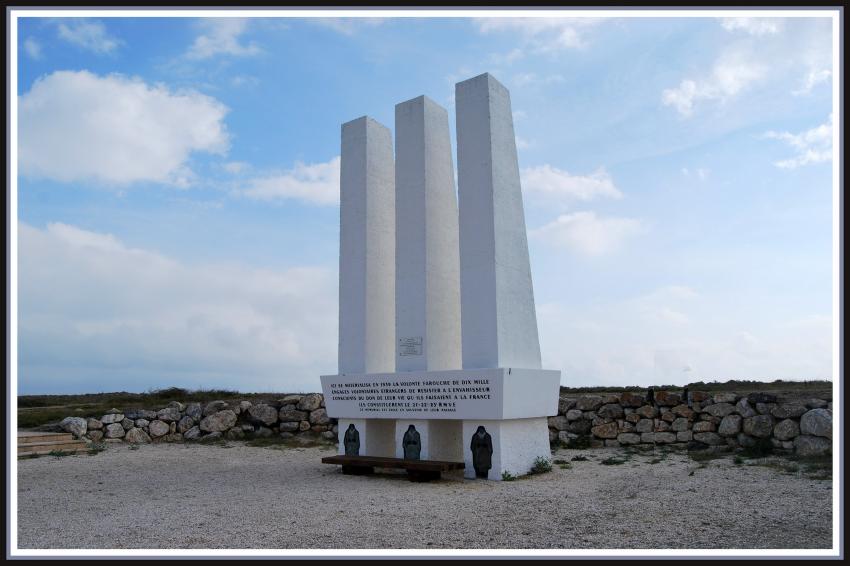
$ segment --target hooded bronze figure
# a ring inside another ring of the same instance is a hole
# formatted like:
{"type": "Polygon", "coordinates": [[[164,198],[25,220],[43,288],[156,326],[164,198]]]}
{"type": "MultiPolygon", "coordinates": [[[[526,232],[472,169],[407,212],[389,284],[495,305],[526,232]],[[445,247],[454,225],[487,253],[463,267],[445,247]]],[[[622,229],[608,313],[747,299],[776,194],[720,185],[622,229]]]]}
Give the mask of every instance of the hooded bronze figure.
{"type": "Polygon", "coordinates": [[[493,451],[491,436],[483,426],[478,426],[476,433],[473,434],[470,447],[473,457],[473,466],[475,470],[477,478],[487,478],[489,470],[492,466],[491,459],[493,451]]]}
{"type": "Polygon", "coordinates": [[[403,437],[402,446],[403,444],[404,459],[413,460],[420,460],[421,446],[420,434],[415,428],[415,426],[411,424],[403,437]]]}
{"type": "Polygon", "coordinates": [[[345,432],[343,442],[345,451],[345,455],[359,455],[360,442],[359,433],[352,422],[345,432]]]}

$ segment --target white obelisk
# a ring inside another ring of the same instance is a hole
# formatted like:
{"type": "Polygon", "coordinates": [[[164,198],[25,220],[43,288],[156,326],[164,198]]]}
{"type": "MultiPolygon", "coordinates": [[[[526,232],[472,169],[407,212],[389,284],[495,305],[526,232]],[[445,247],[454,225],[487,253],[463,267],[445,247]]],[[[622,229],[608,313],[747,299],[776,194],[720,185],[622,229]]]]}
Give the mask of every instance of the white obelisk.
{"type": "MultiPolygon", "coordinates": [[[[461,327],[458,226],[458,214],[451,143],[447,111],[426,96],[419,97],[395,105],[396,173],[396,372],[460,369],[461,365],[461,327]]],[[[459,441],[448,442],[446,438],[454,425],[457,438],[461,430],[461,421],[436,423],[421,419],[399,419],[396,423],[397,456],[402,456],[401,438],[412,423],[421,436],[421,459],[447,459],[460,456],[459,441]]]]}
{"type": "MultiPolygon", "coordinates": [[[[395,371],[395,180],[392,136],[390,130],[371,118],[364,116],[342,125],[340,188],[339,340],[338,369],[340,374],[355,374],[389,372],[395,371]]],[[[391,457],[394,453],[393,444],[394,424],[392,420],[371,419],[339,420],[338,426],[342,432],[352,421],[360,432],[361,454],[391,457]]],[[[340,452],[345,451],[340,441],[340,452]]]]}
{"type": "MultiPolygon", "coordinates": [[[[456,84],[455,101],[456,105],[459,197],[463,368],[514,368],[540,370],[541,361],[517,155],[509,91],[490,74],[486,73],[456,84]]],[[[484,426],[494,439],[493,465],[487,477],[498,480],[504,471],[527,470],[536,456],[549,453],[547,418],[541,417],[480,421],[464,420],[463,437],[466,446],[478,426],[484,426]]],[[[474,478],[472,455],[466,450],[466,475],[474,478]]]]}

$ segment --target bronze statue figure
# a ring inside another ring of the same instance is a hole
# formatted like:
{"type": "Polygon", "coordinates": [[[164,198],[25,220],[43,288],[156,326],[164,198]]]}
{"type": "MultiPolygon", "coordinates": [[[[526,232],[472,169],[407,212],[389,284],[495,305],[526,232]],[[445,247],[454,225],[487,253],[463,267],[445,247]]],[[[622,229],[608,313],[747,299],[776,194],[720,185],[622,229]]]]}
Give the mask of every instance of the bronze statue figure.
{"type": "Polygon", "coordinates": [[[420,460],[421,446],[420,434],[411,423],[408,428],[403,437],[402,446],[403,444],[404,459],[413,460],[420,460]]]}
{"type": "Polygon", "coordinates": [[[359,433],[352,422],[345,432],[343,442],[345,451],[345,455],[359,455],[360,442],[359,433]]]}
{"type": "Polygon", "coordinates": [[[489,470],[492,467],[491,458],[493,451],[491,434],[487,433],[483,426],[478,426],[476,433],[473,434],[470,447],[473,457],[473,465],[477,478],[487,478],[489,470]]]}

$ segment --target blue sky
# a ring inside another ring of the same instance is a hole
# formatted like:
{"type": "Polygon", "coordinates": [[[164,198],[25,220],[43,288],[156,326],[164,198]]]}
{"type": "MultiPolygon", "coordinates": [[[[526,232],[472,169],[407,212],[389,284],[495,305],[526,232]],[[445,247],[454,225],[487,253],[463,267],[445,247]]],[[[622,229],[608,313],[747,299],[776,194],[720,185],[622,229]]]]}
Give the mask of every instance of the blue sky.
{"type": "Polygon", "coordinates": [[[511,90],[544,366],[562,370],[562,383],[574,386],[678,383],[717,379],[820,379],[832,377],[832,32],[829,18],[286,18],[99,18],[21,18],[18,33],[19,390],[23,393],[142,390],[173,385],[264,391],[318,391],[318,375],[336,372],[339,136],[341,123],[368,114],[393,129],[394,104],[424,94],[447,107],[454,134],[453,83],[489,71],[511,90]]]}

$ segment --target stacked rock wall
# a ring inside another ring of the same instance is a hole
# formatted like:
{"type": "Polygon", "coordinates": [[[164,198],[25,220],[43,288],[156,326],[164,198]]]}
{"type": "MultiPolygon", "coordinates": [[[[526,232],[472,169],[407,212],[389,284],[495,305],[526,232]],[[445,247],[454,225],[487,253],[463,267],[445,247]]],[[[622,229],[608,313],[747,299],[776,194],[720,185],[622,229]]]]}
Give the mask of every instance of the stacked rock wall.
{"type": "MultiPolygon", "coordinates": [[[[748,448],[767,441],[776,449],[792,451],[801,455],[823,455],[831,449],[832,431],[832,402],[822,399],[782,402],[770,393],[752,393],[745,396],[729,393],[690,392],[686,400],[676,392],[657,391],[652,404],[644,395],[632,392],[560,398],[557,416],[548,418],[550,441],[575,446],[587,440],[591,447],[641,445],[673,445],[693,447],[748,448]]],[[[113,410],[99,418],[68,417],[60,423],[64,430],[86,440],[137,443],[253,438],[277,435],[284,438],[318,438],[337,442],[337,421],[327,415],[322,393],[287,395],[275,401],[213,401],[205,404],[172,402],[156,410],[113,410]]]]}
{"type": "Polygon", "coordinates": [[[107,441],[123,441],[135,444],[143,443],[267,437],[278,435],[284,438],[320,438],[335,442],[337,437],[337,421],[327,416],[322,393],[287,395],[275,401],[252,402],[248,401],[214,401],[206,403],[172,401],[166,406],[155,410],[135,409],[124,411],[114,409],[99,418],[68,417],[59,424],[62,428],[78,437],[96,442],[107,441]]]}
{"type": "Polygon", "coordinates": [[[770,442],[773,448],[792,451],[802,455],[822,455],[830,451],[832,435],[832,403],[822,399],[812,399],[802,402],[778,402],[777,396],[767,393],[752,393],[745,396],[729,393],[690,392],[686,400],[680,393],[657,391],[652,403],[643,395],[629,392],[618,394],[590,395],[559,399],[558,416],[549,417],[550,440],[567,446],[580,444],[583,439],[589,439],[591,447],[637,445],[683,445],[693,448],[716,447],[741,448],[752,447],[761,442],[770,442]]]}

